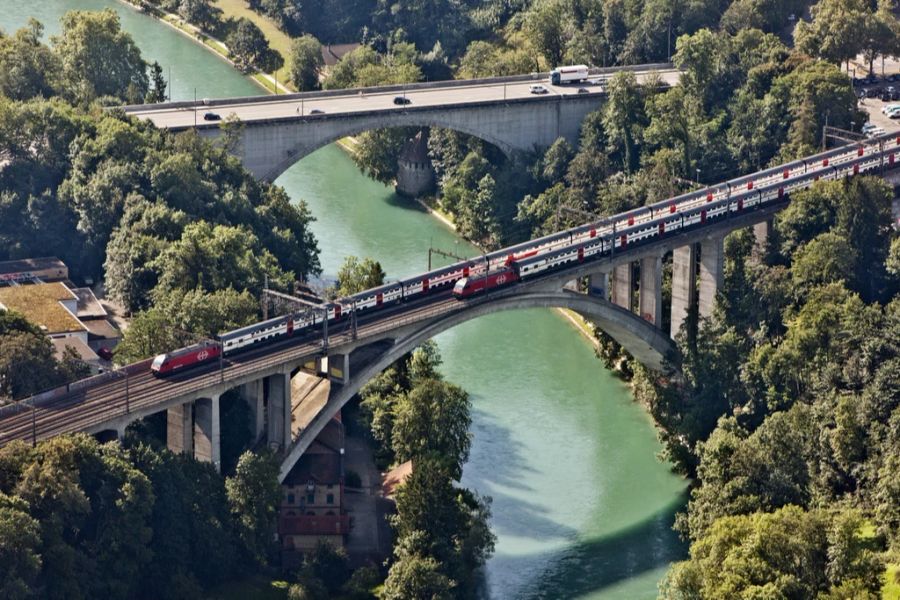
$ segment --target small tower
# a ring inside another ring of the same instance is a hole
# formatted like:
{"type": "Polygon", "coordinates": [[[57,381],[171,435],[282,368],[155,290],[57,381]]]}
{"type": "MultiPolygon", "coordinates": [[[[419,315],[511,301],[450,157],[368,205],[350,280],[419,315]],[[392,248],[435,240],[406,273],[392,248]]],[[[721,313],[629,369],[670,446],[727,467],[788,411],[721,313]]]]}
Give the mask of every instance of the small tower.
{"type": "Polygon", "coordinates": [[[426,194],[433,189],[434,177],[432,166],[427,153],[427,138],[423,131],[419,131],[416,135],[405,143],[398,159],[398,172],[396,178],[396,189],[397,193],[404,196],[415,197],[426,194]]]}

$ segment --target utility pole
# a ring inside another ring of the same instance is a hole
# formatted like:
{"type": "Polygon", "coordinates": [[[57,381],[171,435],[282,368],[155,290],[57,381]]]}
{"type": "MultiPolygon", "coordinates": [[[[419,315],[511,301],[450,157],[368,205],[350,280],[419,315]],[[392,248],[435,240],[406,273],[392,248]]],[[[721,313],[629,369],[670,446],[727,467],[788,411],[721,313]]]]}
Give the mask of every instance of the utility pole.
{"type": "Polygon", "coordinates": [[[430,271],[432,270],[432,255],[436,254],[443,257],[456,259],[460,261],[464,261],[468,259],[448,251],[444,251],[430,246],[428,252],[428,259],[427,270],[430,271]]]}
{"type": "Polygon", "coordinates": [[[196,128],[197,124],[197,90],[195,86],[194,91],[194,105],[193,109],[194,115],[194,128],[196,128]]]}

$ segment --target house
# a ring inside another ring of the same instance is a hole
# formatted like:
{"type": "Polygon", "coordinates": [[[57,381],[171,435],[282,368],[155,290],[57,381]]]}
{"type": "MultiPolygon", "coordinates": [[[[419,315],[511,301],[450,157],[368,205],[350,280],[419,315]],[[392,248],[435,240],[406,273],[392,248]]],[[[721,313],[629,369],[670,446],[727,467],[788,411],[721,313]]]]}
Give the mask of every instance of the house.
{"type": "Polygon", "coordinates": [[[320,540],[342,547],[350,527],[349,518],[343,506],[343,449],[344,429],[339,417],[330,421],[316,439],[298,460],[282,484],[283,496],[279,509],[278,532],[281,543],[283,566],[298,565],[303,552],[313,549],[320,540]]]}
{"type": "Polygon", "coordinates": [[[42,257],[0,262],[0,283],[14,283],[31,281],[52,282],[68,280],[69,275],[67,266],[59,259],[55,257],[42,257]]]}

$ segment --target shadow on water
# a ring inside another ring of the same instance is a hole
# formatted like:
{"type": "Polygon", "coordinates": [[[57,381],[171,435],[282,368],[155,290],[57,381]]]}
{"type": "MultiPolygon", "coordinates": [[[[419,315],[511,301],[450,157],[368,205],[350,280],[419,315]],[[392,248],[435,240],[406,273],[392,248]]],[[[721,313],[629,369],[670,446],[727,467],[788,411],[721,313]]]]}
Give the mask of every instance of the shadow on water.
{"type": "Polygon", "coordinates": [[[681,494],[656,513],[635,525],[596,539],[580,540],[578,524],[566,525],[546,516],[546,507],[512,495],[516,492],[530,494],[535,492],[525,481],[529,473],[535,472],[524,458],[524,445],[513,437],[512,432],[487,413],[473,408],[473,464],[491,465],[486,469],[466,469],[463,485],[492,496],[494,509],[490,527],[501,536],[506,533],[539,541],[565,540],[564,547],[545,553],[530,553],[522,555],[496,555],[491,560],[489,572],[513,574],[528,582],[527,587],[504,591],[504,586],[494,587],[494,595],[488,594],[490,573],[483,573],[481,598],[496,600],[514,597],[530,600],[572,599],[598,592],[686,558],[688,546],[681,542],[672,528],[676,515],[687,503],[687,493],[681,494]],[[547,565],[539,575],[535,570],[537,565],[547,565]],[[474,460],[476,454],[491,457],[474,460]]]}
{"type": "Polygon", "coordinates": [[[418,212],[425,213],[426,211],[424,207],[413,199],[402,196],[393,191],[389,192],[391,193],[386,194],[385,201],[388,206],[411,210],[418,212]]]}
{"type": "MultiPolygon", "coordinates": [[[[601,538],[579,542],[550,557],[545,563],[551,565],[535,580],[533,588],[523,595],[526,600],[561,599],[578,598],[633,578],[645,572],[664,567],[675,561],[685,559],[687,552],[687,545],[679,540],[672,528],[677,513],[684,507],[687,497],[683,495],[643,522],[601,538]]],[[[515,573],[526,566],[516,566],[516,557],[499,557],[495,560],[508,562],[503,566],[515,573]]]]}
{"type": "Polygon", "coordinates": [[[493,417],[484,412],[472,409],[473,420],[472,433],[477,441],[472,450],[472,459],[477,454],[491,457],[483,460],[472,460],[476,463],[491,465],[489,470],[465,470],[464,485],[492,497],[494,509],[491,521],[492,530],[501,534],[508,532],[537,539],[562,538],[571,538],[577,535],[577,529],[559,523],[542,515],[544,507],[503,492],[500,488],[533,494],[533,488],[525,483],[526,475],[536,471],[527,464],[522,452],[524,445],[512,437],[510,430],[498,424],[493,417]]]}

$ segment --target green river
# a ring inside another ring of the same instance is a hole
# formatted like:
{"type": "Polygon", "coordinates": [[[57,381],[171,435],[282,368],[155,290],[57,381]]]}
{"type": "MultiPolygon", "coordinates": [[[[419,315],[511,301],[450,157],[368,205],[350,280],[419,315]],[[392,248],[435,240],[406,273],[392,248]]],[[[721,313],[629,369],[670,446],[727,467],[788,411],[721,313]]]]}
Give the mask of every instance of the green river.
{"type": "MultiPolygon", "coordinates": [[[[660,448],[649,417],[631,398],[626,386],[602,368],[591,347],[563,318],[547,309],[502,313],[469,322],[438,337],[446,377],[470,391],[474,409],[472,453],[462,483],[494,498],[492,526],[498,538],[496,552],[487,565],[487,585],[491,599],[548,598],[627,600],[656,598],[657,584],[671,561],[684,557],[685,549],[671,529],[675,513],[683,506],[686,483],[655,457],[660,448]]],[[[314,225],[325,276],[333,276],[346,255],[370,256],[380,261],[390,278],[403,277],[426,269],[428,245],[471,257],[477,251],[427,214],[361,174],[341,149],[331,145],[300,161],[277,181],[293,198],[306,200],[317,219],[314,225]]],[[[157,60],[171,79],[174,100],[259,94],[261,90],[219,58],[172,29],[114,0],[0,0],[0,26],[8,33],[24,25],[31,15],[43,22],[48,36],[60,32],[59,18],[68,9],[114,8],[148,60],[157,60]]]]}

